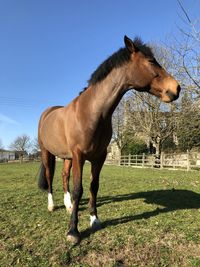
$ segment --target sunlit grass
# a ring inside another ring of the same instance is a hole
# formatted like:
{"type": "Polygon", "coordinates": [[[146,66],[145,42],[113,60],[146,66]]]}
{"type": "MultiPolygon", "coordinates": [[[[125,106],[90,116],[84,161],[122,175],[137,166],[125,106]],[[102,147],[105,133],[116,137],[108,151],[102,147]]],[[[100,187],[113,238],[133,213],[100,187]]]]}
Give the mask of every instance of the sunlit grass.
{"type": "Polygon", "coordinates": [[[69,217],[63,205],[63,196],[61,180],[61,162],[57,167],[54,182],[54,198],[57,209],[52,213],[47,212],[47,194],[37,189],[37,174],[39,167],[39,163],[26,163],[22,164],[10,164],[0,165],[0,191],[1,209],[0,234],[1,238],[0,247],[0,266],[200,266],[200,173],[196,171],[192,172],[145,169],[136,169],[108,166],[104,166],[101,175],[100,189],[98,196],[98,211],[102,224],[102,230],[92,233],[89,229],[89,216],[87,208],[90,168],[88,163],[84,170],[83,182],[84,186],[84,194],[81,202],[79,216],[79,227],[82,237],[80,245],[74,247],[66,241],[66,234],[68,226],[69,217]]]}

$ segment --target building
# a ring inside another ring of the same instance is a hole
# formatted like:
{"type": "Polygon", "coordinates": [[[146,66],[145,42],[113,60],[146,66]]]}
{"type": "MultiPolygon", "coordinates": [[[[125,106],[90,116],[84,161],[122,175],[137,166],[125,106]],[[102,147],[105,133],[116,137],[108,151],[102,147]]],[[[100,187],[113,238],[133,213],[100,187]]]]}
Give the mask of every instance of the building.
{"type": "Polygon", "coordinates": [[[113,143],[112,141],[108,147],[108,151],[106,161],[106,163],[112,162],[112,164],[115,160],[116,165],[119,161],[121,156],[121,152],[115,141],[113,141],[113,143]]]}
{"type": "Polygon", "coordinates": [[[16,160],[15,159],[16,156],[14,151],[4,150],[5,149],[0,149],[0,162],[4,162],[12,160],[16,160]]]}

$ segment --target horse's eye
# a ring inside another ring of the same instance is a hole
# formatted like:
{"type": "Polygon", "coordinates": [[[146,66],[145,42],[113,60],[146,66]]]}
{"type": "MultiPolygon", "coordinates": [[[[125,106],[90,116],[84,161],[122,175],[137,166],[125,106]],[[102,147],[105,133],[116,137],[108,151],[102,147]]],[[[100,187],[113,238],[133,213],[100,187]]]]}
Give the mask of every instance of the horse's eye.
{"type": "Polygon", "coordinates": [[[150,63],[155,66],[161,68],[161,65],[157,62],[155,58],[151,58],[153,59],[149,59],[149,63],[150,63]]]}
{"type": "Polygon", "coordinates": [[[151,59],[148,61],[152,64],[155,64],[156,63],[155,59],[151,59]]]}

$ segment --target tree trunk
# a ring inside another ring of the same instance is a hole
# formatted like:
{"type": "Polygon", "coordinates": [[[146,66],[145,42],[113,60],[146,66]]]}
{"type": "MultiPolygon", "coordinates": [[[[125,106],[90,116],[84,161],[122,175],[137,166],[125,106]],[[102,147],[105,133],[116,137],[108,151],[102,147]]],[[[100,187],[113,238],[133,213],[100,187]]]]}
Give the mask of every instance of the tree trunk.
{"type": "Polygon", "coordinates": [[[155,149],[156,149],[155,153],[158,157],[161,153],[161,146],[160,142],[155,144],[155,149]]]}

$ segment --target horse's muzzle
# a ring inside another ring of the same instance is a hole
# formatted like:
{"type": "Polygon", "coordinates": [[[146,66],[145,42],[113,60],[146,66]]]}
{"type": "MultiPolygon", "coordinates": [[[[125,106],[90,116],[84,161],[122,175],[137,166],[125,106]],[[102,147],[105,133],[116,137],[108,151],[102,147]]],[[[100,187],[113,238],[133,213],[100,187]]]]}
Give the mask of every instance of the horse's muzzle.
{"type": "Polygon", "coordinates": [[[178,99],[181,89],[180,85],[177,86],[176,94],[174,94],[171,90],[167,90],[166,93],[167,96],[169,97],[170,101],[174,101],[178,99]]]}

